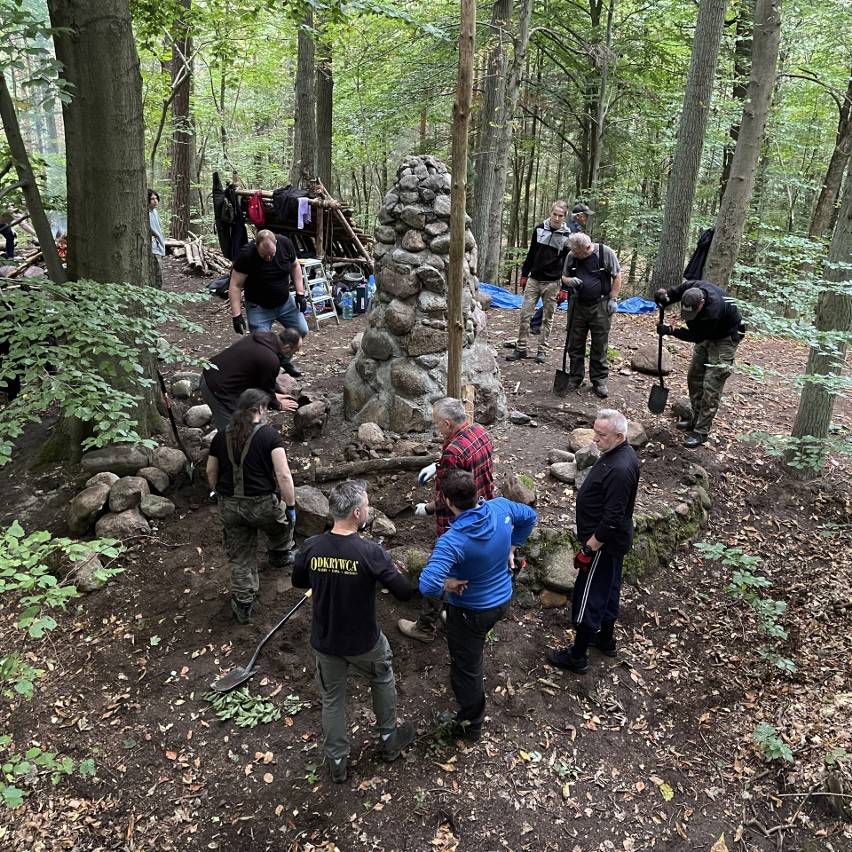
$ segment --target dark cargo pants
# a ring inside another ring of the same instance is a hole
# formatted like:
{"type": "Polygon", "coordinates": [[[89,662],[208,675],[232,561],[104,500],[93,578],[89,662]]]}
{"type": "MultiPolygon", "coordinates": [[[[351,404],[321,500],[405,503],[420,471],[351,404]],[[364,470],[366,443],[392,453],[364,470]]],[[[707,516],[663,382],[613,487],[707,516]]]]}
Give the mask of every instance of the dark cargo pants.
{"type": "Polygon", "coordinates": [[[687,378],[688,390],[692,407],[695,433],[704,436],[709,434],[713,421],[721,403],[723,389],[727,378],[731,375],[739,339],[728,337],[720,340],[708,341],[695,344],[687,378]]]}
{"type": "Polygon", "coordinates": [[[229,561],[231,592],[235,599],[243,603],[252,603],[259,589],[257,563],[257,534],[259,530],[267,535],[269,549],[277,551],[290,550],[293,545],[293,527],[288,520],[285,504],[274,494],[258,496],[238,497],[219,497],[219,509],[223,527],[224,547],[229,561]]]}
{"type": "Polygon", "coordinates": [[[568,342],[568,352],[570,360],[569,376],[571,380],[579,383],[583,381],[586,343],[587,337],[591,336],[589,360],[589,379],[593,385],[606,383],[608,375],[607,353],[608,347],[608,339],[612,318],[607,312],[607,299],[602,298],[594,302],[585,304],[576,299],[572,300],[574,305],[569,305],[569,315],[568,320],[570,331],[568,342]]]}

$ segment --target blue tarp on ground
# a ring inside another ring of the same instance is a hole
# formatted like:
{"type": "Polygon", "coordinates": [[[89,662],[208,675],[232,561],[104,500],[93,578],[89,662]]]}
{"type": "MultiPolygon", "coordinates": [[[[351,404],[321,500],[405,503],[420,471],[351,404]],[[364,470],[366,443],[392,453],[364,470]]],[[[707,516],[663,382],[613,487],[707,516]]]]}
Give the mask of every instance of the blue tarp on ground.
{"type": "MultiPolygon", "coordinates": [[[[479,287],[481,291],[491,296],[493,306],[510,309],[520,309],[524,297],[520,294],[516,295],[501,287],[480,282],[479,287]]],[[[632,297],[619,303],[618,313],[639,314],[652,313],[657,310],[656,304],[652,301],[645,300],[640,297],[632,297]]],[[[568,301],[559,306],[558,310],[567,310],[568,301]]]]}

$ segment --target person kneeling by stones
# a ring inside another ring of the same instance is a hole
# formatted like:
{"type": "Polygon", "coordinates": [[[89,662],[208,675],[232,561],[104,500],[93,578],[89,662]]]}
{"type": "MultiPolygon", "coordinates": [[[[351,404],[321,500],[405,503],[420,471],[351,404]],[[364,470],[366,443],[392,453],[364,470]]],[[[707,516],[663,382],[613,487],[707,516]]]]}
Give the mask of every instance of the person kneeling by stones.
{"type": "Polygon", "coordinates": [[[265,532],[268,540],[269,568],[278,569],[294,562],[293,541],[296,517],[294,485],[283,441],[278,431],[265,423],[271,398],[268,393],[258,389],[248,389],[240,396],[228,427],[215,435],[211,443],[206,471],[210,487],[216,491],[223,528],[224,545],[230,566],[231,607],[239,623],[244,624],[251,620],[252,604],[259,590],[257,562],[257,531],[265,532]]]}

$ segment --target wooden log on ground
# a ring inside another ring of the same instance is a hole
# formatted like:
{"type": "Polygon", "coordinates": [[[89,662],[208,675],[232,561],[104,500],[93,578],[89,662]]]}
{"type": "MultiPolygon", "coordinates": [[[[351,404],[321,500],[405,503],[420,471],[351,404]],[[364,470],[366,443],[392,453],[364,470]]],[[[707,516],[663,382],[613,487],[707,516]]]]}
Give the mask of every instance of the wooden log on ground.
{"type": "Polygon", "coordinates": [[[350,477],[363,476],[369,474],[420,470],[428,463],[430,456],[405,456],[373,459],[369,459],[325,467],[312,466],[310,470],[292,472],[295,484],[305,484],[311,482],[319,482],[340,481],[350,477]]]}

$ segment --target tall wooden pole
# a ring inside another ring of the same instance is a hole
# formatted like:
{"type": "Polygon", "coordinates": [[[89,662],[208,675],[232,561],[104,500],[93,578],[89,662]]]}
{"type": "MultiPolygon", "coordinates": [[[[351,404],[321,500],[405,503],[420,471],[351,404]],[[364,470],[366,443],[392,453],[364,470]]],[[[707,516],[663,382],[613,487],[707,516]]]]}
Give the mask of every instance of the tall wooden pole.
{"type": "Polygon", "coordinates": [[[448,333],[447,395],[459,399],[462,395],[461,369],[464,326],[462,312],[462,295],[465,277],[464,268],[468,133],[472,98],[473,68],[476,18],[476,0],[460,0],[460,13],[459,57],[457,81],[457,94],[453,109],[451,208],[448,284],[448,333]]]}

